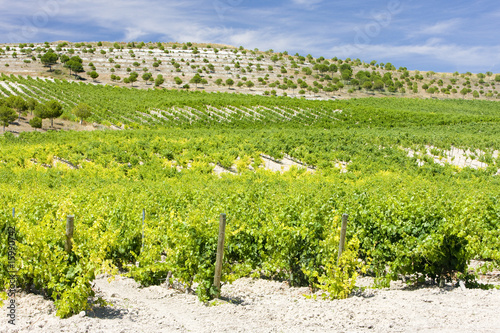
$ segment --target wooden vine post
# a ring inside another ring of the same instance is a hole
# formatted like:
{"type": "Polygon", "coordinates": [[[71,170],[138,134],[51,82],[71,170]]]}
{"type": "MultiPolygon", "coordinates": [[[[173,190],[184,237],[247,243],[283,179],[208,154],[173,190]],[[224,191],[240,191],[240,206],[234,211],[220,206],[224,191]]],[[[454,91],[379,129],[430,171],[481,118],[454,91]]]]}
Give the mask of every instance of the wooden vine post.
{"type": "Polygon", "coordinates": [[[340,236],[339,247],[338,255],[337,266],[340,262],[340,259],[343,252],[344,252],[345,246],[345,241],[347,226],[348,219],[348,215],[343,213],[342,218],[341,232],[340,236]]]}
{"type": "Polygon", "coordinates": [[[72,215],[68,215],[67,217],[66,230],[66,237],[65,250],[67,253],[71,253],[72,249],[72,242],[74,230],[74,216],[72,215]]]}
{"type": "Polygon", "coordinates": [[[217,291],[217,297],[221,296],[220,295],[220,285],[221,279],[222,267],[224,248],[225,235],[226,221],[226,214],[220,214],[218,242],[217,251],[214,281],[214,285],[217,291]]]}

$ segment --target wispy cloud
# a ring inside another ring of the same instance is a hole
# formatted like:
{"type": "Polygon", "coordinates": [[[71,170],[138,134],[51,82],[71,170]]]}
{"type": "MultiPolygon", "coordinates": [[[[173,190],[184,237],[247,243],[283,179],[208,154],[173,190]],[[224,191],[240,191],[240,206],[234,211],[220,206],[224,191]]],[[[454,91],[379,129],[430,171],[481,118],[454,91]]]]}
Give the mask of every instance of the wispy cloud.
{"type": "Polygon", "coordinates": [[[433,35],[443,35],[456,33],[457,28],[462,24],[462,19],[452,19],[449,20],[438,22],[432,25],[423,26],[415,32],[410,33],[410,36],[433,35]]]}
{"type": "Polygon", "coordinates": [[[270,49],[323,56],[356,57],[364,60],[373,59],[398,59],[403,66],[412,67],[424,62],[437,67],[456,66],[476,68],[476,63],[498,65],[498,41],[492,31],[500,27],[497,19],[500,15],[499,7],[492,5],[486,9],[476,5],[452,6],[428,0],[415,1],[409,0],[387,0],[382,2],[352,1],[297,0],[271,2],[244,0],[183,0],[174,2],[158,0],[104,0],[52,0],[48,1],[26,0],[8,3],[4,0],[0,0],[3,5],[0,23],[0,42],[22,42],[66,39],[70,41],[121,40],[147,40],[220,43],[264,50],[270,49]]]}
{"type": "MultiPolygon", "coordinates": [[[[284,51],[286,50],[290,52],[293,50],[298,51],[305,50],[309,53],[321,53],[324,49],[319,46],[315,40],[310,38],[309,33],[297,34],[289,34],[285,32],[272,29],[262,29],[260,30],[255,30],[233,31],[227,34],[227,39],[230,44],[238,46],[239,45],[245,45],[251,49],[256,48],[263,50],[272,49],[276,51],[284,51]]],[[[326,43],[333,44],[337,40],[334,38],[329,38],[322,41],[326,43]]]]}
{"type": "MultiPolygon", "coordinates": [[[[388,61],[391,59],[403,59],[407,58],[420,59],[421,63],[427,63],[432,62],[445,64],[460,71],[485,71],[497,69],[500,64],[500,46],[492,47],[479,46],[471,47],[454,44],[447,44],[443,43],[438,39],[431,39],[425,43],[417,45],[396,45],[386,44],[362,45],[348,44],[331,48],[330,51],[332,54],[341,55],[345,57],[358,57],[364,59],[376,59],[380,61],[388,61]]],[[[415,69],[424,69],[422,68],[412,68],[415,69]]]]}
{"type": "Polygon", "coordinates": [[[323,0],[291,0],[293,4],[304,7],[308,9],[312,9],[316,7],[319,3],[323,2],[323,0]]]}

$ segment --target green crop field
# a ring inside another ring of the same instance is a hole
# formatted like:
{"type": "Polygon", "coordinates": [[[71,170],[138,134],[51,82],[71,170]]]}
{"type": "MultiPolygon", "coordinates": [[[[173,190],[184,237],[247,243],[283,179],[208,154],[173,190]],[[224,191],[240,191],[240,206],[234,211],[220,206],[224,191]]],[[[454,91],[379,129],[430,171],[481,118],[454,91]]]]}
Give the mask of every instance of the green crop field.
{"type": "Polygon", "coordinates": [[[0,138],[0,284],[3,291],[9,283],[8,228],[15,225],[17,245],[16,262],[18,287],[43,289],[55,300],[59,315],[65,318],[88,307],[88,297],[93,295],[91,283],[97,273],[123,271],[145,286],[164,282],[168,274],[188,286],[195,286],[201,300],[212,298],[219,214],[227,214],[226,242],[223,266],[223,282],[246,276],[289,280],[291,284],[322,289],[331,298],[346,297],[352,291],[357,273],[373,275],[381,286],[404,275],[416,281],[464,278],[473,287],[475,279],[466,270],[470,259],[483,259],[497,266],[500,262],[500,107],[497,101],[484,101],[375,98],[340,101],[309,101],[304,99],[166,90],[144,90],[2,75],[2,93],[39,101],[57,100],[63,107],[63,118],[77,120],[72,111],[77,104],[87,103],[93,111],[87,121],[121,127],[125,130],[26,132],[15,136],[8,132],[0,138]],[[279,161],[285,157],[302,162],[309,170],[298,164],[282,172],[266,168],[267,157],[279,161]],[[71,254],[64,251],[66,216],[75,215],[74,245],[71,254]],[[349,214],[346,250],[337,264],[341,215],[349,214]],[[142,209],[146,212],[143,237],[142,209]],[[215,173],[215,166],[230,172],[215,173]]]}

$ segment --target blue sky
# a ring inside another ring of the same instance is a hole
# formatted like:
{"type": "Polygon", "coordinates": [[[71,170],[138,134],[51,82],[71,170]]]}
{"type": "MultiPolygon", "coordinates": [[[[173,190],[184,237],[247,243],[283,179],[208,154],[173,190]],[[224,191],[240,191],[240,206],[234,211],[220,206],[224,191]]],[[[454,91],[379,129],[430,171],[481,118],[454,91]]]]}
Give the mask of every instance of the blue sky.
{"type": "Polygon", "coordinates": [[[457,1],[401,0],[352,0],[348,1],[302,0],[263,1],[257,0],[183,0],[171,1],[149,0],[140,1],[124,0],[30,0],[12,1],[0,0],[0,42],[36,42],[66,40],[74,42],[81,41],[163,41],[220,43],[238,46],[242,45],[249,49],[284,51],[294,54],[344,58],[349,57],[366,61],[391,62],[397,67],[402,66],[412,69],[454,72],[487,72],[500,73],[500,2],[496,0],[457,1]]]}

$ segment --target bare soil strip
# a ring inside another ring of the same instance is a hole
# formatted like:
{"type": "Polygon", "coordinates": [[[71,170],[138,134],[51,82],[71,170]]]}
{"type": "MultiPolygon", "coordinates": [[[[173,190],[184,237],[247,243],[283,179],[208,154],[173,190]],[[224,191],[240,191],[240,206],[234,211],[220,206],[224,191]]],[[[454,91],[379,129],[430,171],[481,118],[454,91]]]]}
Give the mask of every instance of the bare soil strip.
{"type": "MultiPolygon", "coordinates": [[[[244,278],[222,288],[221,299],[209,306],[199,302],[195,294],[159,286],[141,288],[132,279],[118,276],[112,283],[102,276],[95,280],[95,289],[99,295],[112,304],[104,307],[94,307],[92,311],[83,312],[68,319],[61,319],[55,316],[53,302],[38,295],[21,293],[17,298],[17,326],[10,325],[5,318],[0,322],[0,332],[498,332],[500,325],[500,290],[462,289],[448,285],[443,288],[434,286],[412,289],[400,282],[393,283],[389,289],[366,289],[347,299],[335,301],[307,299],[303,294],[310,294],[309,288],[291,288],[284,282],[244,278]]],[[[361,277],[357,284],[369,285],[373,280],[361,277]]]]}

